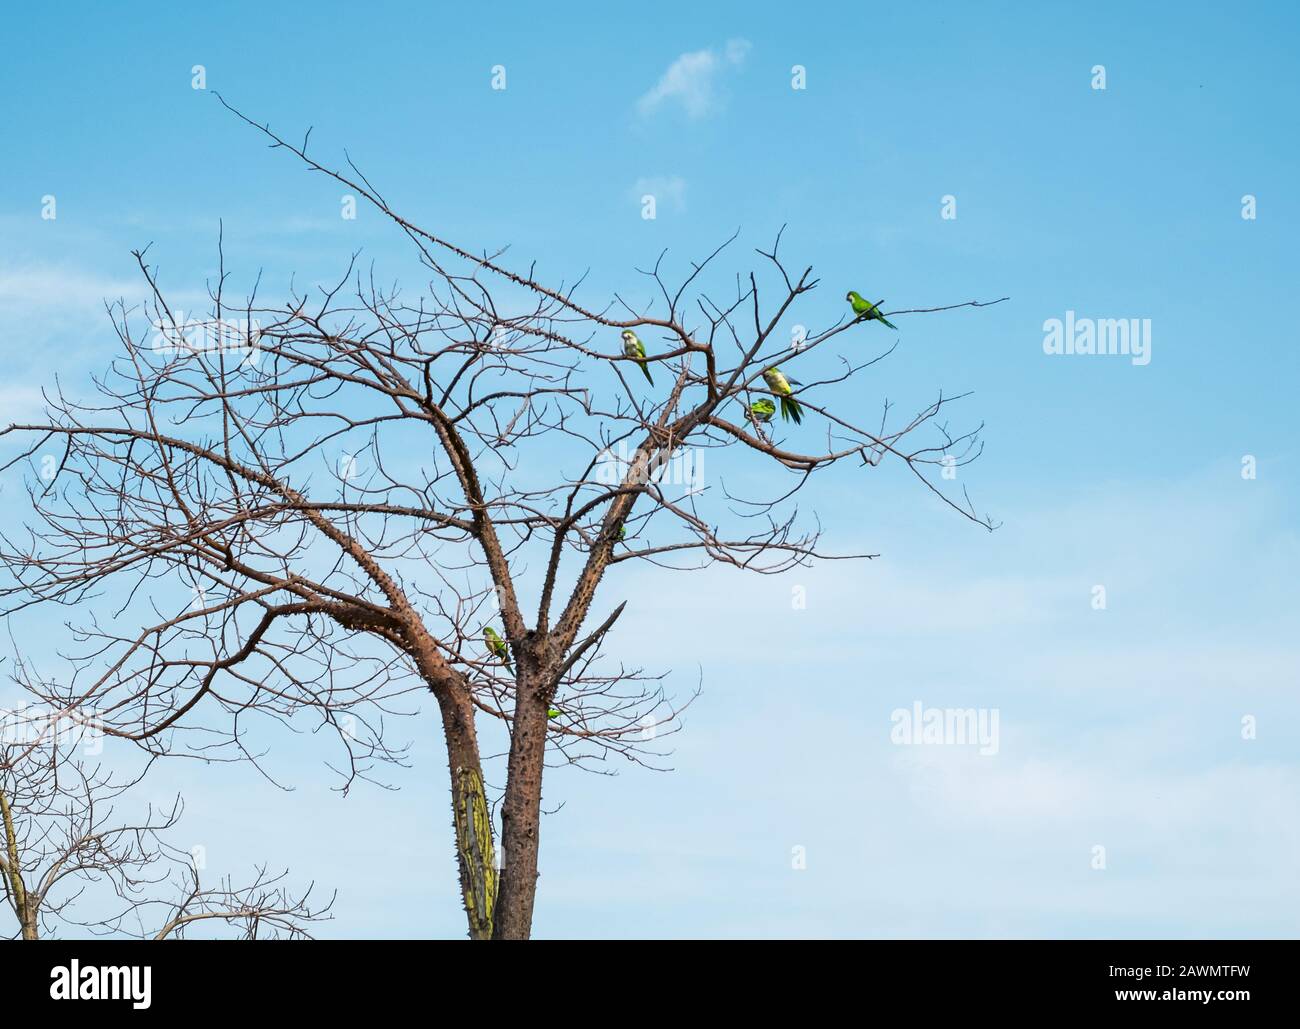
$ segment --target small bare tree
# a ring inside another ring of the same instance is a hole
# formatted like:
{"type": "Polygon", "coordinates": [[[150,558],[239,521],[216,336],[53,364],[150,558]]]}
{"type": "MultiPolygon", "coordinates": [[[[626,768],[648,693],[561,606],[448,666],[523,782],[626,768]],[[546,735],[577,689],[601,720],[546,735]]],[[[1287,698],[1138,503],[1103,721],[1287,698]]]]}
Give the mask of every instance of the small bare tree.
{"type": "MultiPolygon", "coordinates": [[[[629,561],[690,570],[721,564],[772,574],[828,556],[798,515],[798,494],[812,476],[839,465],[865,472],[893,460],[966,519],[992,527],[938,470],[979,455],[978,429],[950,433],[944,394],[900,420],[887,402],[868,425],[859,402],[838,411],[828,398],[895,350],[889,330],[848,313],[797,339],[786,328],[818,284],[810,268],[792,272],[775,244],[716,298],[703,285],[733,237],[670,285],[663,256],[645,274],[655,298],[642,306],[617,294],[598,304],[583,297],[581,282],[545,285],[533,269],[511,270],[502,253],[473,253],[402,218],[358,170],[335,171],[262,125],[267,140],[366,200],[407,235],[430,282],[410,297],[351,264],[334,284],[264,305],[254,289],[232,306],[223,251],[204,343],[167,302],[155,268],[135,254],[153,297],[142,315],[120,303],[110,309],[123,350],[88,403],[50,392],[48,420],[6,429],[34,473],[27,481],[36,522],[3,544],[11,611],[36,602],[84,608],[95,597],[113,598],[114,613],[79,622],[73,675],[55,685],[27,669],[26,688],[63,711],[94,705],[109,731],[166,754],[195,733],[206,756],[244,756],[251,715],[289,721],[308,708],[336,732],[346,755],[346,782],[399,755],[384,742],[384,717],[415,689],[436,699],[448,761],[459,878],[472,939],[528,937],[537,877],[543,771],[549,757],[597,768],[613,754],[654,765],[680,711],[652,677],[602,659],[602,644],[628,601],[594,614],[598,589],[629,561]],[[674,460],[705,453],[731,477],[759,469],[770,486],[758,496],[695,480],[678,496],[668,479],[674,460]],[[508,743],[498,840],[479,738],[481,716],[503,727],[508,743]],[[763,374],[777,367],[805,377],[793,392],[802,425],[767,418],[757,400],[783,400],[763,374]],[[647,361],[623,347],[624,331],[644,339],[647,361]],[[229,718],[190,715],[205,700],[229,718]]],[[[886,312],[889,318],[983,304],[972,302],[886,312]]]]}
{"type": "Polygon", "coordinates": [[[256,868],[252,883],[237,888],[229,878],[209,889],[201,885],[199,864],[191,855],[165,841],[183,812],[180,797],[165,811],[150,807],[140,818],[121,821],[114,817],[115,806],[145,773],[120,780],[72,755],[54,736],[29,741],[6,742],[0,752],[0,894],[16,922],[16,937],[32,941],[63,928],[157,939],[182,937],[197,922],[211,922],[237,927],[241,938],[309,936],[308,925],[327,917],[332,901],[314,905],[311,885],[297,895],[288,890],[287,873],[269,874],[265,867],[256,868]]]}

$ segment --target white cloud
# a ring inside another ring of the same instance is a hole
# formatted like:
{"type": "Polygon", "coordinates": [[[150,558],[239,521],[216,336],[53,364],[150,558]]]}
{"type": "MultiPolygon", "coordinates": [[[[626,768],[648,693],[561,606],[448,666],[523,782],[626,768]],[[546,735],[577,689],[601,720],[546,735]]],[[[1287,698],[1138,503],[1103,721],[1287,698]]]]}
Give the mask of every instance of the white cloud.
{"type": "Polygon", "coordinates": [[[107,278],[66,264],[33,263],[0,267],[0,351],[5,357],[10,388],[24,371],[36,373],[33,382],[47,383],[56,364],[66,370],[74,355],[95,345],[90,341],[116,340],[104,305],[124,298],[129,306],[138,305],[144,294],[144,281],[107,278]]]}
{"type": "Polygon", "coordinates": [[[102,313],[102,303],[124,297],[129,299],[143,296],[144,280],[115,280],[98,277],[76,269],[52,265],[36,265],[23,268],[0,269],[0,302],[9,307],[19,304],[29,309],[51,308],[65,311],[69,308],[93,308],[102,313]]]}
{"type": "MultiPolygon", "coordinates": [[[[28,362],[44,370],[38,380],[44,384],[55,352],[65,364],[74,354],[102,358],[106,348],[118,344],[105,306],[123,300],[129,310],[138,310],[150,291],[142,274],[120,278],[107,277],[66,263],[36,263],[0,266],[0,349],[11,367],[28,362]]],[[[188,311],[192,307],[206,309],[208,296],[203,288],[169,289],[166,294],[175,311],[188,311]]]]}
{"type": "Polygon", "coordinates": [[[38,421],[43,421],[46,409],[46,401],[40,389],[33,385],[10,385],[0,386],[0,425],[38,421]]]}
{"type": "Polygon", "coordinates": [[[679,103],[689,118],[698,119],[716,112],[721,106],[717,80],[724,71],[741,67],[751,46],[747,40],[734,39],[727,42],[721,51],[711,48],[681,54],[668,68],[655,86],[638,100],[638,112],[644,117],[651,115],[666,104],[679,103]]]}

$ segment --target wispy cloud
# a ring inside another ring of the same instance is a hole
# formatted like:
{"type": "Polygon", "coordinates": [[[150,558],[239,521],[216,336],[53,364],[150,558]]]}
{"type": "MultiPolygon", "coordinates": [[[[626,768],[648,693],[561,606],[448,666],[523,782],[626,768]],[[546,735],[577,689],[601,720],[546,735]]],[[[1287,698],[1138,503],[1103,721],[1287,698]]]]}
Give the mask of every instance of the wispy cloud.
{"type": "Polygon", "coordinates": [[[0,386],[0,424],[6,425],[41,420],[46,410],[46,401],[39,388],[35,385],[9,384],[0,386]]]}
{"type": "Polygon", "coordinates": [[[8,306],[21,305],[29,309],[51,308],[65,311],[69,308],[103,310],[102,303],[120,298],[137,299],[144,295],[144,280],[103,278],[76,268],[50,265],[32,265],[25,267],[0,268],[0,302],[8,306]]]}
{"type": "Polygon", "coordinates": [[[726,71],[738,69],[743,63],[751,45],[746,39],[732,39],[720,50],[712,48],[683,53],[668,67],[654,87],[639,99],[637,107],[641,117],[648,117],[667,105],[679,104],[691,119],[703,118],[721,109],[723,99],[719,87],[719,79],[726,71]]]}
{"type": "MultiPolygon", "coordinates": [[[[122,300],[129,311],[138,312],[149,293],[144,277],[108,277],[70,263],[31,262],[23,266],[10,264],[0,265],[0,340],[6,344],[7,373],[11,376],[8,386],[15,386],[11,378],[25,367],[37,374],[36,382],[47,383],[54,353],[65,370],[69,361],[89,356],[101,361],[107,347],[116,347],[117,341],[105,306],[122,300]]],[[[174,311],[206,307],[206,291],[198,287],[166,291],[174,311]]]]}
{"type": "Polygon", "coordinates": [[[104,305],[122,298],[130,308],[143,300],[145,287],[143,280],[108,278],[68,264],[37,263],[0,266],[0,338],[6,342],[7,371],[11,377],[26,366],[48,373],[52,353],[58,352],[60,362],[66,364],[74,352],[88,345],[88,341],[114,337],[104,305]]]}

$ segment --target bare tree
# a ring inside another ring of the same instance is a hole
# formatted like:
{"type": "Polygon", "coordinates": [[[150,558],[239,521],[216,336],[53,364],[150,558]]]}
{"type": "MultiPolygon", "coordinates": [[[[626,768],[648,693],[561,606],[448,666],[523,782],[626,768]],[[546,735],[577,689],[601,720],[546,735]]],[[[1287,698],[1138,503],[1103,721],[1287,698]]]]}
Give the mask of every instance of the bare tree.
{"type": "Polygon", "coordinates": [[[30,741],[7,741],[0,752],[0,896],[15,919],[17,937],[31,941],[63,928],[157,939],[183,937],[188,927],[202,921],[237,927],[242,938],[308,936],[308,924],[326,918],[333,899],[316,906],[311,885],[296,895],[288,889],[287,873],[269,874],[265,867],[257,868],[252,883],[237,888],[229,878],[213,889],[201,885],[199,864],[191,854],[166,842],[166,834],[177,825],[183,808],[179,797],[166,811],[151,807],[139,818],[120,820],[113,815],[117,804],[145,773],[120,779],[71,755],[57,737],[46,736],[30,741]]]}
{"type": "MultiPolygon", "coordinates": [[[[818,284],[810,268],[791,270],[776,243],[757,252],[759,268],[706,289],[734,237],[671,281],[664,255],[644,274],[655,298],[642,306],[616,294],[599,303],[585,298],[582,281],[545,285],[534,269],[511,270],[503,253],[474,253],[410,223],[349,161],[346,173],[320,165],[307,149],[251,122],[270,142],[369,202],[409,238],[428,284],[410,296],[352,263],[334,283],[264,305],[255,286],[235,305],[228,299],[224,249],[205,324],[238,345],[194,343],[194,325],[175,315],[144,252],[135,255],[153,296],[144,311],[109,308],[124,353],[97,382],[94,403],[49,392],[47,421],[7,428],[28,468],[34,523],[2,543],[11,612],[38,603],[79,607],[112,601],[113,614],[79,622],[71,676],[53,684],[25,667],[25,687],[63,711],[94,706],[108,730],[161,754],[190,749],[258,760],[247,740],[254,714],[288,722],[307,710],[336,733],[345,755],[344,784],[401,755],[384,741],[385,718],[425,690],[437,701],[447,755],[460,882],[471,938],[524,938],[530,934],[537,875],[543,771],[549,757],[597,769],[613,755],[655,765],[681,710],[650,676],[603,659],[601,647],[628,601],[596,611],[597,591],[628,561],[689,570],[720,564],[770,574],[834,555],[822,552],[818,527],[799,518],[798,495],[812,476],[839,465],[861,473],[893,460],[961,516],[991,528],[965,494],[949,495],[939,465],[967,463],[980,453],[979,430],[949,432],[946,395],[899,419],[888,402],[870,424],[822,399],[893,352],[887,328],[846,315],[789,344],[785,328],[818,284]],[[771,486],[758,495],[698,482],[678,496],[667,481],[674,460],[703,453],[737,479],[758,468],[771,486]],[[498,855],[491,793],[484,779],[480,715],[508,736],[498,855]],[[794,395],[803,424],[768,421],[750,405],[774,394],[763,373],[777,367],[805,376],[794,395]],[[645,337],[646,363],[623,351],[624,329],[645,337]],[[204,699],[227,719],[190,715],[204,699]],[[489,627],[506,641],[500,653],[483,640],[489,627]]],[[[889,318],[983,304],[972,302],[886,312],[889,318]]]]}

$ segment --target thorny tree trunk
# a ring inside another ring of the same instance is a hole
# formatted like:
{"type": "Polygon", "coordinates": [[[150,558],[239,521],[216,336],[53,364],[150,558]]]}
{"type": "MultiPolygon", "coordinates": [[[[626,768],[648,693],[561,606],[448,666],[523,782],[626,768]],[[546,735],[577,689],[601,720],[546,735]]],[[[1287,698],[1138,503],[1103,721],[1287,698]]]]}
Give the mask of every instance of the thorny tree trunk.
{"type": "Polygon", "coordinates": [[[494,939],[528,939],[530,935],[537,882],[541,792],[547,730],[548,678],[530,659],[520,669],[508,766],[507,788],[502,807],[502,835],[503,857],[502,880],[494,922],[494,939]]]}
{"type": "Polygon", "coordinates": [[[467,915],[470,939],[491,940],[498,887],[493,841],[492,825],[473,720],[473,707],[467,695],[463,698],[439,697],[449,763],[455,836],[462,896],[467,915]]]}

